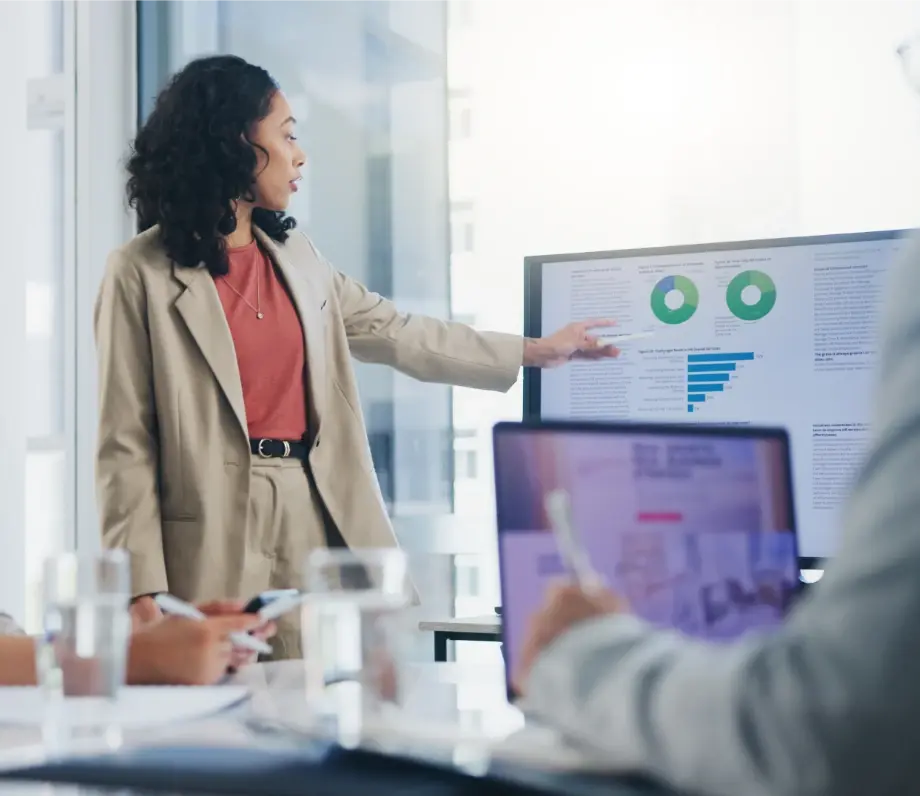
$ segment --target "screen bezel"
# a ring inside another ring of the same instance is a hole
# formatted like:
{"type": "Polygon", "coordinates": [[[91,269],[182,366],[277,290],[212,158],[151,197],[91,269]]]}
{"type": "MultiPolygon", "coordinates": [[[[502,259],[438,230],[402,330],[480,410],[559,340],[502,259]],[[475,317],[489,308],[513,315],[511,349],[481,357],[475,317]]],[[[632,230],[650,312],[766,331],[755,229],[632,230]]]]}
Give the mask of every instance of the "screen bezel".
{"type": "MultiPolygon", "coordinates": [[[[797,514],[795,498],[790,437],[786,429],[766,426],[740,426],[701,424],[657,423],[622,421],[580,421],[526,419],[520,422],[506,421],[497,423],[492,429],[493,473],[498,473],[500,452],[499,438],[506,435],[549,433],[570,434],[633,435],[735,438],[777,441],[781,444],[786,464],[785,485],[789,498],[793,540],[796,557],[800,564],[797,514]]],[[[500,590],[502,606],[508,602],[508,586],[500,539],[503,529],[502,504],[496,493],[496,549],[499,565],[500,590]]],[[[512,687],[513,672],[509,669],[505,655],[506,683],[509,700],[517,696],[512,687]]],[[[501,644],[507,645],[505,621],[501,625],[501,644]]],[[[796,592],[801,593],[806,585],[799,578],[796,582],[796,592]]]]}
{"type": "MultiPolygon", "coordinates": [[[[779,238],[615,250],[528,256],[524,260],[524,337],[539,338],[543,336],[542,321],[542,295],[543,265],[550,264],[624,258],[759,249],[897,240],[918,233],[917,229],[900,229],[853,233],[779,238]]],[[[525,368],[523,378],[523,417],[525,421],[535,421],[541,419],[541,371],[536,368],[525,368]]],[[[800,569],[823,569],[826,558],[814,557],[799,557],[800,569]]]]}

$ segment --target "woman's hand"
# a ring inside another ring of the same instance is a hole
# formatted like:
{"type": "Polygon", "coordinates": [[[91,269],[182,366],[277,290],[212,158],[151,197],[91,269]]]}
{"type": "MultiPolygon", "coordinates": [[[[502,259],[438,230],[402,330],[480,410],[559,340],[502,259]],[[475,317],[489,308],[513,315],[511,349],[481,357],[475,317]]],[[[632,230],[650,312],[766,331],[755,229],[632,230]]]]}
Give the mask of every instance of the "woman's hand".
{"type": "Polygon", "coordinates": [[[539,655],[559,637],[574,626],[594,617],[628,612],[628,605],[624,599],[606,590],[586,592],[574,585],[564,584],[552,587],[548,592],[542,608],[531,618],[520,658],[513,679],[515,688],[519,694],[524,695],[532,667],[539,655]]]}
{"type": "Polygon", "coordinates": [[[607,328],[615,326],[616,322],[611,320],[598,319],[570,323],[550,336],[538,339],[525,339],[523,363],[525,367],[553,368],[575,359],[592,360],[615,358],[621,353],[614,345],[602,345],[597,336],[590,333],[591,330],[607,328]]]}
{"type": "MultiPolygon", "coordinates": [[[[165,618],[163,613],[152,597],[145,596],[135,600],[131,607],[132,632],[136,633],[149,628],[155,624],[163,622],[165,618]]],[[[238,600],[223,600],[203,603],[195,606],[208,617],[221,617],[241,615],[245,602],[238,600]]],[[[255,661],[258,653],[245,649],[234,647],[227,665],[228,670],[234,671],[255,661]]],[[[265,640],[275,635],[276,627],[273,622],[259,624],[257,620],[251,635],[261,640],[265,640]]]]}
{"type": "Polygon", "coordinates": [[[146,625],[132,635],[129,649],[127,679],[132,684],[181,685],[210,685],[216,683],[227,671],[234,653],[229,637],[231,633],[250,631],[259,626],[257,615],[236,613],[230,615],[216,616],[200,621],[177,617],[168,617],[146,625]]]}
{"type": "MultiPolygon", "coordinates": [[[[246,602],[237,600],[225,600],[204,603],[197,606],[203,613],[210,617],[240,615],[246,602]]],[[[234,648],[229,665],[229,670],[235,670],[255,662],[257,658],[257,653],[246,649],[234,648]]],[[[276,627],[274,621],[258,625],[251,633],[256,639],[265,640],[275,635],[276,627]]]]}

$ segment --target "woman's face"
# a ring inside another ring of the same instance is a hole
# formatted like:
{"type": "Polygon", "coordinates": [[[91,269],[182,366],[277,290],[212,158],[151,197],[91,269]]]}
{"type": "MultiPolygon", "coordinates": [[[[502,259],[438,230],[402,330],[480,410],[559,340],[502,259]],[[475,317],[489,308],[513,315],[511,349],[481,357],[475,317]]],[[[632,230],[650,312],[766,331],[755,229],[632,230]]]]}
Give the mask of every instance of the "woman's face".
{"type": "Polygon", "coordinates": [[[257,156],[257,165],[254,189],[256,206],[275,211],[284,211],[288,206],[292,193],[297,191],[297,182],[301,179],[300,170],[306,158],[296,139],[295,122],[288,102],[282,92],[277,91],[272,98],[269,114],[257,124],[250,137],[257,156]]]}

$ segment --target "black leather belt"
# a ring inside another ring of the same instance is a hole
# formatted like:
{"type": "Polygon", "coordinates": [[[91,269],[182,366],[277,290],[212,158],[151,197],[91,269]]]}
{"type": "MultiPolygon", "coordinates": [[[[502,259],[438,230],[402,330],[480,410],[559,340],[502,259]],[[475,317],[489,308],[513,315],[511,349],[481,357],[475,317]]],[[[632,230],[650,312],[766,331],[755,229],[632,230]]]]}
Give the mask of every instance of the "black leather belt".
{"type": "Polygon", "coordinates": [[[250,447],[253,454],[265,459],[280,458],[293,458],[302,461],[307,461],[309,447],[301,440],[295,441],[264,439],[250,439],[250,447]]]}

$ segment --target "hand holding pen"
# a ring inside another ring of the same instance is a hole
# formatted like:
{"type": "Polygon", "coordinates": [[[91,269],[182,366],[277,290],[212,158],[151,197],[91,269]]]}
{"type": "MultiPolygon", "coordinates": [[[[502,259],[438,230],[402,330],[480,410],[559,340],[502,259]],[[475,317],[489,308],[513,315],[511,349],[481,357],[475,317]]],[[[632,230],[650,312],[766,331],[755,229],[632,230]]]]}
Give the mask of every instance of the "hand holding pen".
{"type": "MultiPolygon", "coordinates": [[[[197,621],[203,621],[208,619],[208,615],[198,608],[177,598],[167,594],[160,594],[153,598],[164,613],[197,621]]],[[[262,654],[271,654],[272,648],[265,641],[245,632],[238,631],[230,633],[228,637],[234,647],[262,654]]],[[[263,623],[258,615],[248,615],[255,619],[251,624],[255,627],[263,623]]]]}
{"type": "Polygon", "coordinates": [[[549,492],[544,498],[544,507],[565,564],[576,583],[583,591],[588,592],[604,589],[606,585],[603,579],[594,568],[581,540],[576,531],[571,514],[570,496],[563,488],[549,492]]]}
{"type": "MultiPolygon", "coordinates": [[[[200,603],[196,606],[210,619],[232,615],[237,616],[244,612],[245,600],[220,600],[204,603],[200,603]]],[[[237,646],[233,647],[228,673],[233,673],[242,668],[253,663],[257,662],[260,652],[264,651],[264,647],[257,651],[237,646]]],[[[258,614],[260,624],[254,629],[248,630],[248,636],[265,642],[277,633],[276,623],[272,620],[266,620],[263,614],[258,614]]]]}
{"type": "Polygon", "coordinates": [[[544,502],[546,512],[565,564],[575,582],[555,584],[548,589],[542,606],[530,617],[528,629],[513,676],[514,687],[518,695],[526,695],[531,670],[538,656],[561,636],[579,624],[599,617],[630,613],[627,601],[609,590],[600,574],[595,570],[577,534],[571,515],[569,495],[563,490],[557,490],[545,495],[544,502]]]}
{"type": "Polygon", "coordinates": [[[239,652],[230,640],[231,635],[242,634],[259,626],[260,618],[251,614],[236,613],[209,617],[204,621],[173,615],[153,621],[132,633],[129,648],[127,677],[130,683],[136,685],[211,685],[223,680],[239,652]]]}

